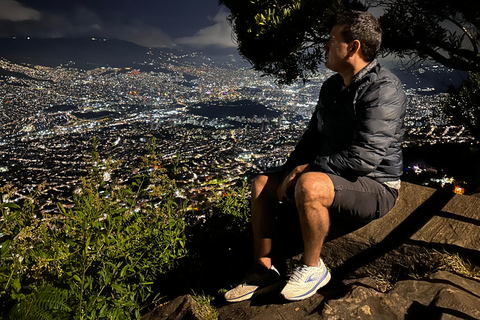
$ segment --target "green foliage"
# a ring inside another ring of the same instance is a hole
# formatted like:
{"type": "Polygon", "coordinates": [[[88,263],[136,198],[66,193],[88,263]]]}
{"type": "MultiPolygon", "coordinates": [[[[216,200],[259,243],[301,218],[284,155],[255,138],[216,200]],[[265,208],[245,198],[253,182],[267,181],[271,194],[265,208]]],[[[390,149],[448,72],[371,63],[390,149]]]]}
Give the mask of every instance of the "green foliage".
{"type": "Polygon", "coordinates": [[[202,319],[209,320],[217,320],[218,318],[218,313],[216,309],[212,306],[212,302],[214,299],[213,297],[208,295],[202,294],[195,294],[194,293],[193,298],[199,307],[198,314],[202,319]]]}
{"type": "Polygon", "coordinates": [[[316,74],[318,68],[323,62],[323,46],[327,39],[336,16],[339,12],[349,9],[362,10],[373,9],[384,14],[379,18],[384,33],[382,46],[384,54],[392,54],[413,59],[432,59],[448,67],[468,71],[480,71],[480,9],[475,0],[368,0],[362,1],[350,0],[221,0],[218,2],[228,7],[231,12],[229,19],[233,29],[240,54],[250,62],[254,69],[275,78],[282,84],[289,84],[299,79],[305,81],[316,74]]]}
{"type": "Polygon", "coordinates": [[[480,73],[470,72],[467,80],[462,85],[457,88],[451,88],[448,94],[442,103],[444,109],[447,115],[451,116],[455,123],[465,125],[473,136],[480,142],[480,73]]]}
{"type": "Polygon", "coordinates": [[[11,309],[8,315],[9,319],[69,319],[69,314],[72,310],[67,303],[69,294],[68,290],[56,288],[52,286],[48,285],[35,292],[28,295],[11,309]]]}
{"type": "Polygon", "coordinates": [[[189,255],[182,261],[180,270],[176,270],[181,276],[180,282],[188,282],[190,289],[201,291],[213,295],[218,295],[218,288],[227,287],[232,281],[231,275],[242,275],[251,264],[252,248],[250,205],[248,184],[245,180],[242,184],[226,188],[222,182],[218,187],[217,192],[213,192],[208,206],[197,211],[193,212],[187,230],[189,255]]]}
{"type": "MultiPolygon", "coordinates": [[[[256,35],[257,37],[266,33],[271,28],[275,28],[279,26],[286,20],[292,17],[295,13],[299,11],[301,7],[301,0],[293,0],[289,3],[281,4],[276,1],[272,1],[271,5],[263,10],[263,12],[256,14],[254,18],[256,23],[259,27],[256,35]]],[[[251,1],[254,2],[259,3],[259,1],[251,1]]],[[[266,2],[262,0],[263,4],[266,2]]],[[[249,31],[252,32],[251,28],[249,31]]]]}
{"type": "Polygon", "coordinates": [[[248,185],[244,180],[242,186],[225,190],[214,201],[213,206],[216,213],[222,216],[226,216],[231,223],[225,226],[229,229],[233,229],[243,231],[248,227],[250,227],[250,203],[248,199],[248,185]]]}
{"type": "Polygon", "coordinates": [[[175,182],[169,179],[157,161],[154,140],[142,162],[142,174],[136,176],[130,187],[116,183],[106,183],[106,175],[114,171],[118,164],[110,160],[101,160],[96,150],[96,142],[94,139],[92,152],[87,159],[88,175],[81,179],[81,187],[73,194],[74,208],[67,210],[62,204],[58,204],[59,214],[35,216],[35,195],[22,206],[9,202],[13,191],[6,187],[1,189],[0,213],[1,239],[0,283],[1,297],[4,304],[15,303],[10,315],[15,315],[15,319],[30,319],[33,311],[37,315],[33,318],[56,318],[65,314],[71,319],[124,319],[139,318],[141,309],[156,299],[152,287],[158,275],[171,269],[177,260],[186,254],[183,214],[186,206],[174,202],[175,182]]]}
{"type": "Polygon", "coordinates": [[[254,69],[277,79],[279,83],[284,84],[292,83],[299,78],[305,81],[317,72],[319,67],[323,62],[323,45],[328,37],[335,14],[344,7],[343,1],[337,0],[270,0],[266,1],[254,0],[249,1],[229,0],[219,1],[228,7],[231,12],[229,19],[235,34],[240,54],[246,58],[252,65],[254,69]]]}

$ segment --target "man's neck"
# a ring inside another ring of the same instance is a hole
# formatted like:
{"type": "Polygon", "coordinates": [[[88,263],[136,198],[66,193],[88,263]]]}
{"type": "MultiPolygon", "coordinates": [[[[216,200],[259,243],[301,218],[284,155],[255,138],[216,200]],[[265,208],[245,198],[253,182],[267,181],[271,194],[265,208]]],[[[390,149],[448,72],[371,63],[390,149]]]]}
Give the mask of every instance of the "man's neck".
{"type": "Polygon", "coordinates": [[[355,75],[360,71],[366,66],[370,63],[362,59],[358,59],[354,61],[354,62],[350,64],[350,68],[349,68],[343,72],[339,72],[342,77],[343,77],[344,83],[347,86],[351,83],[355,75]]]}

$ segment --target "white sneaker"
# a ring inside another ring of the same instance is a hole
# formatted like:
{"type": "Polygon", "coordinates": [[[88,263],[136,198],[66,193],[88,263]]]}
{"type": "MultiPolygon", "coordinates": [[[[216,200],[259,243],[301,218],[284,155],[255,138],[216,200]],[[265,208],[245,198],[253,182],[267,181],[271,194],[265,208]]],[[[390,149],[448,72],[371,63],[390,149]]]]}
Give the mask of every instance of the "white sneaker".
{"type": "Polygon", "coordinates": [[[280,278],[280,274],[276,268],[272,265],[270,269],[262,268],[266,271],[262,272],[259,272],[260,267],[256,270],[252,269],[247,275],[241,284],[225,293],[225,297],[226,301],[231,302],[238,302],[250,299],[252,296],[256,295],[265,294],[273,291],[277,289],[279,290],[284,283],[280,278]]]}
{"type": "Polygon", "coordinates": [[[295,269],[283,290],[281,291],[280,296],[286,300],[295,301],[302,300],[310,297],[315,294],[318,289],[326,285],[330,280],[331,276],[323,261],[320,259],[318,267],[314,267],[303,264],[295,268],[295,269]]]}

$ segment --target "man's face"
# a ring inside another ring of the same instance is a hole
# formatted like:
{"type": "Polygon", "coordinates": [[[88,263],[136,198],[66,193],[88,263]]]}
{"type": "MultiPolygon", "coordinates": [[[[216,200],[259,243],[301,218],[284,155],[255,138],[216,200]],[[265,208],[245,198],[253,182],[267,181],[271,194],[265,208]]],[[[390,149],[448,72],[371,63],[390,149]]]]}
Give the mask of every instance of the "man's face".
{"type": "Polygon", "coordinates": [[[325,66],[333,71],[341,73],[344,68],[348,66],[347,61],[351,48],[350,44],[346,43],[341,35],[343,27],[342,25],[336,25],[331,29],[330,37],[328,43],[324,46],[325,54],[325,66]]]}

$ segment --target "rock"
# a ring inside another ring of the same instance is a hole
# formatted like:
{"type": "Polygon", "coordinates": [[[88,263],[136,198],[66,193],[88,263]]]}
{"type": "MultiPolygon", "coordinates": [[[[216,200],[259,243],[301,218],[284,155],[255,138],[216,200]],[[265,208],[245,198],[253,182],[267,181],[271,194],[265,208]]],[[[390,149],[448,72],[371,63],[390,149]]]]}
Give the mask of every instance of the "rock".
{"type": "Polygon", "coordinates": [[[278,294],[271,296],[265,300],[261,298],[249,301],[245,301],[238,303],[228,304],[218,308],[219,320],[287,320],[304,320],[312,314],[314,314],[324,298],[321,294],[317,294],[309,299],[300,302],[284,303],[277,298],[278,294]]]}
{"type": "Polygon", "coordinates": [[[265,319],[280,320],[314,320],[373,319],[451,319],[455,318],[466,319],[480,319],[480,281],[463,277],[446,271],[440,271],[423,280],[403,280],[396,283],[392,290],[384,293],[377,290],[372,279],[366,278],[347,280],[339,286],[328,286],[308,300],[283,304],[278,301],[268,303],[256,300],[226,305],[219,308],[219,320],[261,320],[265,319]]]}
{"type": "Polygon", "coordinates": [[[350,288],[345,296],[325,301],[320,315],[311,315],[309,319],[430,319],[446,319],[450,318],[473,319],[480,319],[480,281],[462,277],[449,272],[441,271],[424,280],[406,280],[396,283],[393,289],[386,293],[381,293],[369,285],[370,279],[355,280],[349,284],[350,288]]]}
{"type": "Polygon", "coordinates": [[[189,295],[185,295],[177,297],[173,300],[162,305],[156,308],[141,319],[145,320],[203,320],[205,319],[198,314],[199,307],[195,300],[189,295]]]}
{"type": "Polygon", "coordinates": [[[403,244],[413,244],[434,249],[449,249],[450,252],[459,253],[473,263],[480,265],[480,256],[477,251],[480,246],[480,198],[459,195],[443,190],[437,190],[408,183],[402,182],[402,186],[396,206],[384,217],[374,221],[354,232],[333,240],[325,244],[322,254],[325,262],[331,267],[348,264],[344,267],[346,273],[352,272],[361,265],[372,261],[403,244]]]}

